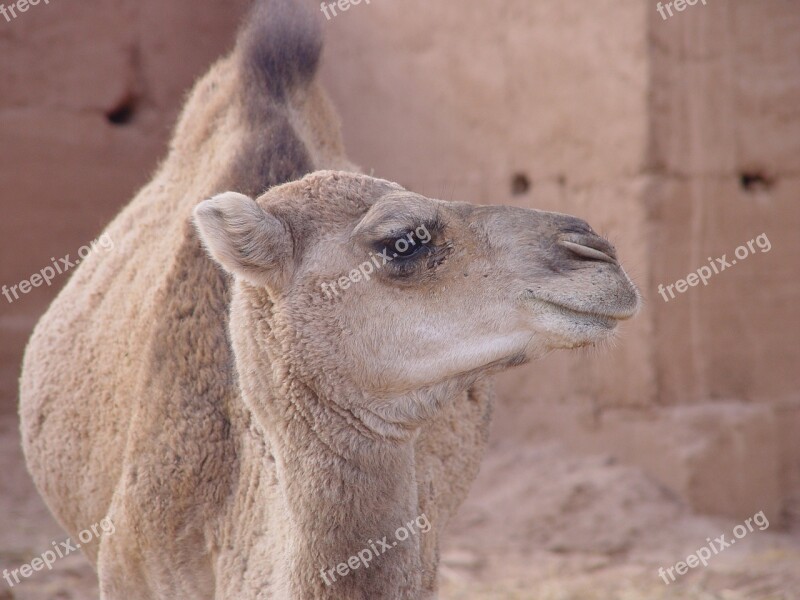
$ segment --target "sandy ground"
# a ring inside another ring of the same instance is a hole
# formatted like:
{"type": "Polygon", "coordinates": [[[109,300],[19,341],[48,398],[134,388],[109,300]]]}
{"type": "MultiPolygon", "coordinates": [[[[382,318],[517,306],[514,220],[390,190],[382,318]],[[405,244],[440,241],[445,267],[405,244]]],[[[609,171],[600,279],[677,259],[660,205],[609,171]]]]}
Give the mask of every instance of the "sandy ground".
{"type": "MultiPolygon", "coordinates": [[[[668,586],[658,577],[658,567],[670,567],[707,543],[706,539],[724,535],[730,541],[736,521],[698,517],[690,514],[680,502],[638,470],[615,463],[610,457],[569,457],[557,445],[521,446],[501,443],[493,446],[472,494],[452,525],[442,553],[442,600],[735,600],[800,599],[800,531],[780,530],[776,521],[763,531],[756,529],[710,560],[708,567],[697,567],[668,586]]],[[[0,419],[0,569],[15,569],[66,537],[40,500],[24,468],[15,418],[0,419]]],[[[0,579],[0,600],[94,600],[98,597],[94,572],[81,554],[72,554],[57,562],[52,571],[43,570],[11,588],[0,579]]]]}
{"type": "Polygon", "coordinates": [[[681,502],[638,469],[617,464],[610,456],[570,457],[556,445],[520,447],[506,443],[493,446],[470,497],[453,523],[442,556],[442,597],[447,599],[626,600],[757,600],[800,599],[800,530],[782,531],[774,520],[762,531],[757,527],[728,548],[711,557],[706,568],[701,565],[667,585],[658,575],[659,567],[669,568],[723,534],[730,541],[738,521],[692,515],[681,502]]]}

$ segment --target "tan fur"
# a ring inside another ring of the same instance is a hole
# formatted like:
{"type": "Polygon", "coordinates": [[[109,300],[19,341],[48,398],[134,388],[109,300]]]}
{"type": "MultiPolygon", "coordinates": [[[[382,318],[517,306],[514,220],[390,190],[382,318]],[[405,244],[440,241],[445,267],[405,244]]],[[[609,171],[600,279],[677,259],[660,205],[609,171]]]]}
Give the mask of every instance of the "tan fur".
{"type": "MultiPolygon", "coordinates": [[[[358,174],[343,154],[336,117],[318,83],[299,79],[260,108],[242,60],[244,42],[198,83],[186,105],[167,158],[155,177],[107,228],[115,252],[92,255],[84,262],[37,326],[26,352],[21,388],[22,438],[30,472],[53,513],[72,535],[109,515],[116,532],[82,548],[98,568],[102,599],[415,599],[435,596],[439,536],[475,478],[486,441],[491,403],[485,376],[559,348],[585,345],[607,338],[617,321],[637,311],[639,295],[615,260],[612,248],[576,218],[550,213],[438,201],[413,194],[395,184],[358,174]],[[357,269],[382,239],[426,224],[433,231],[421,259],[388,263],[370,277],[329,298],[320,287],[357,269]],[[414,536],[329,586],[319,575],[424,513],[432,525],[430,532],[414,536]]],[[[288,0],[279,0],[274,15],[292,9],[288,0]]]]}

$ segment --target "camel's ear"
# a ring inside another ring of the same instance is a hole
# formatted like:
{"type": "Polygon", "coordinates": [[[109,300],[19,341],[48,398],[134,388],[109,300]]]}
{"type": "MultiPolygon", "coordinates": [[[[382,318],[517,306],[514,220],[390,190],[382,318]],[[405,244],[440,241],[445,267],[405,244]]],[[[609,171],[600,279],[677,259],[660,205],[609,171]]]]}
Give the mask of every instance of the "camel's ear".
{"type": "Polygon", "coordinates": [[[200,203],[194,210],[194,221],[200,237],[210,256],[230,273],[257,286],[278,287],[285,282],[291,261],[292,245],[291,237],[286,228],[278,218],[262,208],[252,199],[240,193],[227,192],[200,203]]]}

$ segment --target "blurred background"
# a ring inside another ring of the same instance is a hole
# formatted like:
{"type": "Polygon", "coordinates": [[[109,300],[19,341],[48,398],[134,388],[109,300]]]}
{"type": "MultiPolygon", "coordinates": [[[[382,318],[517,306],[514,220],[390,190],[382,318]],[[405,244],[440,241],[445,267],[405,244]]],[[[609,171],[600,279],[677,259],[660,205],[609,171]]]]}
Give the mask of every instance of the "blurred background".
{"type": "MultiPolygon", "coordinates": [[[[645,0],[460,0],[371,0],[323,22],[327,38],[322,77],[341,115],[349,156],[366,171],[432,197],[488,204],[508,204],[576,214],[611,238],[647,303],[613,348],[557,354],[500,377],[492,445],[479,478],[443,549],[443,598],[800,598],[800,203],[800,3],[794,0],[699,0],[693,5],[645,0]],[[657,574],[707,543],[762,510],[771,524],[668,585],[657,574]],[[659,290],[763,234],[772,245],[666,302],[659,290]]],[[[229,50],[249,0],[205,4],[186,0],[97,0],[81,3],[50,0],[0,22],[0,285],[12,286],[98,237],[105,225],[148,179],[165,153],[170,133],[188,88],[217,58],[229,50]]],[[[17,379],[26,338],[68,275],[10,302],[0,295],[0,568],[15,568],[65,536],[40,502],[24,469],[16,429],[17,379]]],[[[10,589],[0,581],[0,598],[96,598],[91,568],[80,556],[69,556],[56,567],[10,589]]]]}

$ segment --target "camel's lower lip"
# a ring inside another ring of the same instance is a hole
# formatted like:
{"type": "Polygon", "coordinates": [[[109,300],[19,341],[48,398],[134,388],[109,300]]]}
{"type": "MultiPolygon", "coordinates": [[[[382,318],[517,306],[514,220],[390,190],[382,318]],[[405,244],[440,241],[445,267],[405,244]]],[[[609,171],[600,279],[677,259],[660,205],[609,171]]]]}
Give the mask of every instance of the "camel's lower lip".
{"type": "Polygon", "coordinates": [[[536,302],[546,306],[550,309],[562,314],[566,317],[575,319],[586,322],[608,329],[615,329],[621,318],[621,316],[598,312],[591,312],[577,309],[558,303],[540,298],[530,294],[526,297],[531,301],[536,302]]]}

